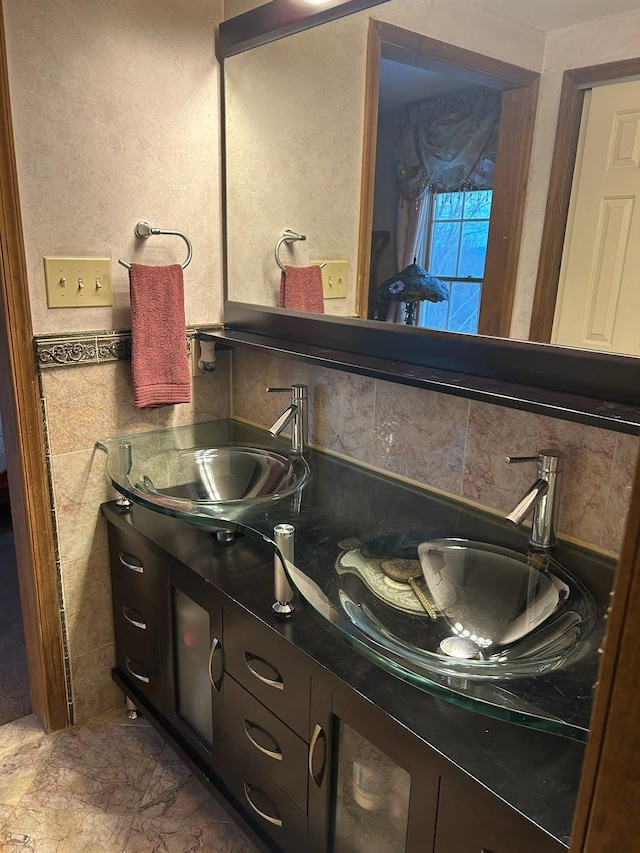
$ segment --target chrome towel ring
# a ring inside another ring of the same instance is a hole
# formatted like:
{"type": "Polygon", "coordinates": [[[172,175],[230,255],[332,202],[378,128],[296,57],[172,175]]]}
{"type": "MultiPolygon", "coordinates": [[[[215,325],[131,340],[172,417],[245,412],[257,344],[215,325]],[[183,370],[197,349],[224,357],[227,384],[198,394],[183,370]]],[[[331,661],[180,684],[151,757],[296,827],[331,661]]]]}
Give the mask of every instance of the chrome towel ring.
{"type": "MultiPolygon", "coordinates": [[[[275,260],[279,268],[283,271],[286,269],[280,259],[279,254],[280,249],[283,243],[289,244],[293,242],[307,240],[306,235],[302,235],[289,229],[285,229],[276,244],[274,252],[275,260]]],[[[326,263],[320,263],[320,268],[324,267],[326,263]]]]}
{"type": "MultiPolygon", "coordinates": [[[[169,235],[181,237],[186,243],[188,251],[186,259],[181,265],[182,269],[186,269],[192,258],[192,244],[188,237],[182,231],[161,229],[152,226],[147,222],[143,220],[136,223],[134,230],[135,237],[145,239],[152,235],[169,235]]],[[[118,263],[129,270],[132,266],[123,259],[119,259],[118,263]]]]}

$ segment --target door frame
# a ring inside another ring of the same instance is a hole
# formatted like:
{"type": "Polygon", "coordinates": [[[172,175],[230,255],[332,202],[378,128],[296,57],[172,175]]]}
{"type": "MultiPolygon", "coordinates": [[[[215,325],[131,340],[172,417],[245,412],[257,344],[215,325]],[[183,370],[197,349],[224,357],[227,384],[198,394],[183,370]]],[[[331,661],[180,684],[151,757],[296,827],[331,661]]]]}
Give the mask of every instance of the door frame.
{"type": "Polygon", "coordinates": [[[33,347],[33,335],[19,198],[10,102],[4,19],[0,5],[0,375],[10,380],[0,382],[0,390],[11,502],[32,709],[48,732],[66,727],[69,723],[66,676],[60,608],[60,597],[54,540],[52,503],[46,457],[45,432],[38,374],[33,347]]]}
{"type": "Polygon", "coordinates": [[[395,49],[407,59],[407,63],[440,70],[453,66],[462,69],[469,83],[502,90],[503,96],[494,182],[494,204],[490,221],[484,278],[495,283],[490,287],[483,287],[478,334],[502,337],[509,337],[523,223],[539,83],[539,73],[371,18],[369,26],[365,87],[364,128],[358,244],[356,301],[355,315],[367,319],[369,279],[374,203],[380,61],[384,45],[395,49]]]}
{"type": "Polygon", "coordinates": [[[560,275],[579,138],[585,91],[595,85],[640,76],[640,57],[597,65],[566,70],[563,77],[554,150],[552,162],[535,291],[529,335],[529,340],[547,343],[551,342],[554,316],[560,279],[560,275]]]}

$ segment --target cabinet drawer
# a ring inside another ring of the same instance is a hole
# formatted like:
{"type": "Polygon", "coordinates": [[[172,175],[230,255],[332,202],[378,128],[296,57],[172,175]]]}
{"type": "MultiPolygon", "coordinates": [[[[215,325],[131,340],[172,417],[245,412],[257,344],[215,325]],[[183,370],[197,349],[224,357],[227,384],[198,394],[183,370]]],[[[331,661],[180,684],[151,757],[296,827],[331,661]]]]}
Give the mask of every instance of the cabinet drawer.
{"type": "Polygon", "coordinates": [[[127,583],[130,590],[144,597],[160,611],[166,602],[167,563],[146,545],[141,534],[122,530],[109,523],[109,538],[110,560],[112,571],[118,575],[127,583]]]}
{"type": "Polygon", "coordinates": [[[225,668],[228,673],[300,736],[304,739],[308,739],[311,676],[308,664],[294,647],[280,636],[257,621],[243,621],[227,608],[224,613],[224,632],[225,668]]]}
{"type": "Polygon", "coordinates": [[[306,817],[266,775],[238,748],[228,739],[225,744],[225,761],[226,767],[224,775],[227,786],[237,801],[249,822],[255,826],[262,835],[267,835],[276,846],[277,850],[286,853],[299,853],[306,848],[306,817]]]}
{"type": "Polygon", "coordinates": [[[471,780],[459,775],[446,775],[442,780],[438,808],[435,853],[564,853],[566,849],[496,797],[471,780]]]}
{"type": "Polygon", "coordinates": [[[225,735],[231,738],[259,768],[263,770],[294,803],[299,809],[306,813],[307,807],[307,771],[308,745],[229,676],[225,681],[224,700],[224,723],[225,735]]]}
{"type": "Polygon", "coordinates": [[[116,664],[138,690],[159,706],[161,701],[161,692],[162,673],[159,628],[159,616],[153,607],[142,597],[131,593],[126,582],[116,574],[112,573],[114,619],[114,629],[116,648],[116,664]]]}

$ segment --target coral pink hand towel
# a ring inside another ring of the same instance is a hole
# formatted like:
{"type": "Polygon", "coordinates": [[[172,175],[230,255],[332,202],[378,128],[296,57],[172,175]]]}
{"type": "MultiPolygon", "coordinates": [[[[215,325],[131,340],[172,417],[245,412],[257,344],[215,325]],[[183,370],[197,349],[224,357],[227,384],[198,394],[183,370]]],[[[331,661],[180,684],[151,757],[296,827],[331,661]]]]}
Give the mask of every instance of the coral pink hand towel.
{"type": "Polygon", "coordinates": [[[279,306],[293,310],[321,313],[324,313],[323,288],[321,269],[318,265],[303,267],[294,267],[285,265],[281,278],[279,306]]]}
{"type": "Polygon", "coordinates": [[[178,264],[166,266],[150,266],[133,263],[129,271],[130,283],[132,339],[132,371],[135,405],[139,408],[144,408],[191,402],[191,386],[185,335],[184,289],[182,268],[178,264]]]}

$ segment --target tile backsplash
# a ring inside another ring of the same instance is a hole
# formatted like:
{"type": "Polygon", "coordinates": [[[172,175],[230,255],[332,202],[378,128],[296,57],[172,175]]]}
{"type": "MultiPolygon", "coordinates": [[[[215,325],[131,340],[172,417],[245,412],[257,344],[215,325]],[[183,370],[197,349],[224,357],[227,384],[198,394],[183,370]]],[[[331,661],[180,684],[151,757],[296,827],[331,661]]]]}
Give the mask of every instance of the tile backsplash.
{"type": "Polygon", "coordinates": [[[192,378],[192,403],[146,410],[135,409],[130,376],[130,362],[121,359],[44,368],[41,375],[62,587],[75,722],[80,722],[109,708],[120,700],[121,694],[111,679],[114,651],[109,560],[106,525],[100,514],[100,504],[116,496],[107,479],[105,468],[106,455],[94,449],[95,440],[227,417],[230,412],[230,365],[228,353],[219,353],[216,373],[192,378]]]}
{"type": "Polygon", "coordinates": [[[617,554],[620,550],[640,439],[633,436],[508,408],[315,366],[239,348],[233,352],[232,416],[262,426],[269,426],[283,409],[282,400],[265,393],[265,386],[304,383],[310,386],[310,441],[314,445],[503,514],[511,510],[536,476],[534,465],[507,465],[505,455],[531,455],[544,448],[557,447],[565,453],[558,533],[570,539],[617,554]]]}

